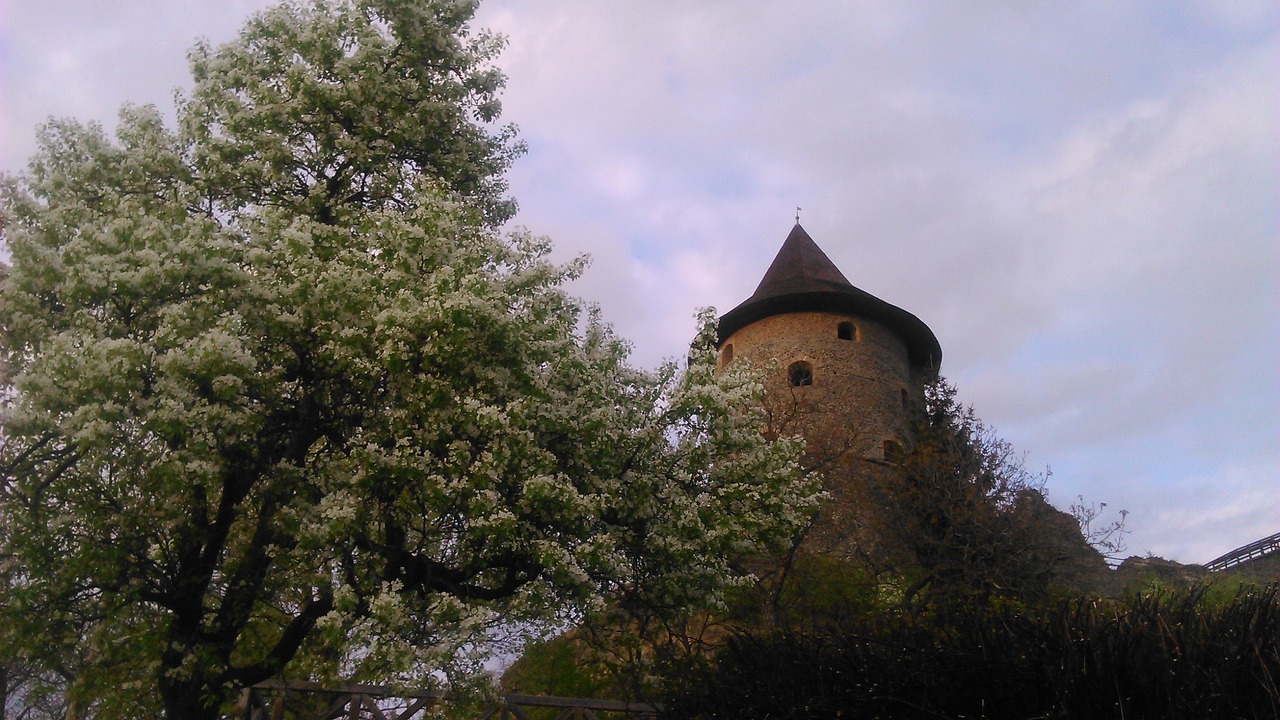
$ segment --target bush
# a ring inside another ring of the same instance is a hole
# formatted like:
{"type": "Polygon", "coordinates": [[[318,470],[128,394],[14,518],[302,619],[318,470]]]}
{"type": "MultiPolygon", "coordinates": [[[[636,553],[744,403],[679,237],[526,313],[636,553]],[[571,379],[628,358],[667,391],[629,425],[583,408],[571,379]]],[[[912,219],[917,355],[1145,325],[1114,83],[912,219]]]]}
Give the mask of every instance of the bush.
{"type": "Polygon", "coordinates": [[[1208,599],[1205,588],[1131,596],[1118,601],[1074,598],[1031,609],[1012,602],[996,602],[970,613],[938,618],[868,617],[829,633],[739,633],[726,642],[706,671],[672,679],[666,713],[668,718],[805,718],[816,717],[1025,719],[1029,718],[1134,719],[1274,718],[1280,716],[1280,592],[1273,586],[1245,590],[1225,601],[1208,599]]]}

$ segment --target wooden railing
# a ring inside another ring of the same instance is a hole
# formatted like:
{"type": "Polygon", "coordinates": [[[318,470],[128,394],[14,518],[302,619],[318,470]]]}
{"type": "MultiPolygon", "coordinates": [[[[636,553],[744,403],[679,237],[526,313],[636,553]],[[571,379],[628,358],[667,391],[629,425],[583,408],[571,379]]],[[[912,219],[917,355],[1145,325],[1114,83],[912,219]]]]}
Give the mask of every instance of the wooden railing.
{"type": "Polygon", "coordinates": [[[1280,551],[1280,533],[1273,535],[1254,542],[1231,551],[1207,563],[1205,567],[1212,571],[1216,571],[1226,569],[1250,560],[1280,551]]]}
{"type": "MultiPolygon", "coordinates": [[[[436,691],[403,691],[381,686],[350,684],[327,686],[315,683],[292,681],[267,681],[243,690],[237,712],[237,720],[337,720],[424,720],[442,704],[451,702],[449,697],[436,691]]],[[[525,710],[533,708],[559,709],[554,720],[599,720],[597,713],[647,720],[654,718],[661,707],[652,704],[605,700],[514,694],[500,694],[475,715],[475,719],[528,720],[525,710]]]]}

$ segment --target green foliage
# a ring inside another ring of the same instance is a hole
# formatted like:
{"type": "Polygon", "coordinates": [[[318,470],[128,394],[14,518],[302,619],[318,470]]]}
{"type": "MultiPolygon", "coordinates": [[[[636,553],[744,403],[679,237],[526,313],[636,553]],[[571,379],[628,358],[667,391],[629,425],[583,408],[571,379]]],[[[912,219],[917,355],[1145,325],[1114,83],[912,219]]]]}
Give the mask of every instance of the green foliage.
{"type": "Polygon", "coordinates": [[[726,592],[724,606],[711,612],[669,613],[633,603],[628,607],[613,607],[589,615],[567,633],[531,646],[502,676],[502,686],[513,692],[651,701],[661,699],[661,678],[702,667],[721,644],[736,632],[760,630],[765,627],[812,630],[836,628],[871,615],[896,610],[896,602],[885,600],[883,579],[871,578],[852,565],[828,557],[804,555],[794,561],[781,588],[768,579],[738,584],[726,592]]]}
{"type": "Polygon", "coordinates": [[[502,674],[501,686],[505,692],[584,698],[613,698],[616,684],[613,679],[599,672],[595,663],[591,662],[591,650],[578,641],[573,632],[528,645],[518,660],[502,674]]]}
{"type": "Polygon", "coordinates": [[[62,121],[45,127],[28,175],[4,182],[4,240],[12,256],[0,289],[0,344],[8,380],[0,461],[0,647],[68,679],[70,699],[101,718],[165,714],[172,718],[212,718],[238,688],[275,676],[420,683],[433,674],[478,671],[476,651],[495,624],[576,616],[624,595],[669,610],[716,601],[731,577],[730,559],[776,547],[799,527],[812,509],[817,488],[797,476],[794,443],[764,443],[751,402],[761,389],[749,376],[715,373],[714,353],[705,341],[684,371],[641,372],[626,365],[627,345],[560,288],[583,264],[552,265],[545,240],[495,230],[511,210],[500,174],[516,149],[507,131],[490,132],[501,75],[487,65],[497,43],[466,31],[471,4],[427,0],[347,0],[277,7],[252,19],[234,44],[192,52],[195,85],[171,132],[152,108],[125,108],[114,143],[97,127],[62,121]]]}
{"type": "Polygon", "coordinates": [[[853,564],[821,556],[799,557],[780,596],[778,604],[787,613],[786,624],[791,627],[814,627],[836,624],[882,609],[886,579],[873,577],[853,564]]]}
{"type": "Polygon", "coordinates": [[[890,576],[873,576],[860,564],[831,556],[808,554],[799,554],[780,563],[750,587],[741,588],[734,594],[725,614],[725,624],[737,628],[784,628],[792,630],[814,630],[824,627],[838,626],[869,614],[894,610],[897,605],[890,576]]]}
{"type": "Polygon", "coordinates": [[[1120,601],[1065,599],[1037,609],[1002,599],[942,622],[906,617],[868,616],[841,629],[817,633],[743,633],[728,641],[707,670],[673,678],[667,718],[790,717],[839,717],[931,718],[944,717],[1103,719],[1110,718],[1271,718],[1280,712],[1280,590],[1274,585],[1241,593],[1226,603],[1206,601],[1204,587],[1182,592],[1130,596],[1120,601]]]}

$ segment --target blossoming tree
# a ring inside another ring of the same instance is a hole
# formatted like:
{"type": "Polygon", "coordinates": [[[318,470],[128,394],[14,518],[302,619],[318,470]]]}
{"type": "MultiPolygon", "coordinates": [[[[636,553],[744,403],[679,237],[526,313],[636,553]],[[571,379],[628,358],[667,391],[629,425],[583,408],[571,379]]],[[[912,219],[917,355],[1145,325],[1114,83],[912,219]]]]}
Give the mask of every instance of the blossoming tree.
{"type": "Polygon", "coordinates": [[[276,7],[253,18],[231,44],[192,51],[194,85],[171,131],[154,108],[124,108],[114,141],[95,125],[51,122],[26,175],[5,182],[3,233],[11,257],[0,288],[0,335],[6,372],[0,476],[0,652],[66,676],[71,701],[103,718],[163,712],[170,718],[215,718],[238,688],[278,676],[412,681],[452,666],[493,622],[542,621],[605,602],[620,589],[641,589],[672,608],[713,601],[730,577],[731,560],[777,545],[809,517],[817,489],[795,471],[793,443],[763,441],[751,402],[760,390],[746,375],[717,374],[707,342],[694,350],[687,368],[642,372],[626,365],[626,345],[561,287],[582,265],[554,266],[541,239],[497,230],[514,213],[501,176],[520,148],[509,129],[493,128],[503,76],[489,64],[500,42],[468,30],[471,4],[436,0],[334,0],[276,7]]]}

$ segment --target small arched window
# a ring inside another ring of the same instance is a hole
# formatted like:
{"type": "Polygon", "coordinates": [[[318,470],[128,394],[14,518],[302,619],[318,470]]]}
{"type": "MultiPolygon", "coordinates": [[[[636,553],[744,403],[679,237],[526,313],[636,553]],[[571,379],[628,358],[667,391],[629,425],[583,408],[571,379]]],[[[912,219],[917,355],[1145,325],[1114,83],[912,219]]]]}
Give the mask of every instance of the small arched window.
{"type": "Polygon", "coordinates": [[[908,407],[910,403],[910,397],[908,392],[905,388],[901,390],[901,402],[903,407],[908,407]]]}
{"type": "Polygon", "coordinates": [[[734,359],[734,351],[733,344],[729,343],[724,346],[721,352],[720,363],[722,367],[728,365],[734,359]]]}
{"type": "Polygon", "coordinates": [[[803,361],[798,361],[792,363],[788,368],[788,381],[791,387],[809,386],[813,384],[813,369],[810,363],[803,361]]]}
{"type": "Polygon", "coordinates": [[[856,339],[856,328],[852,322],[845,321],[838,324],[838,338],[841,340],[852,341],[856,339]]]}

